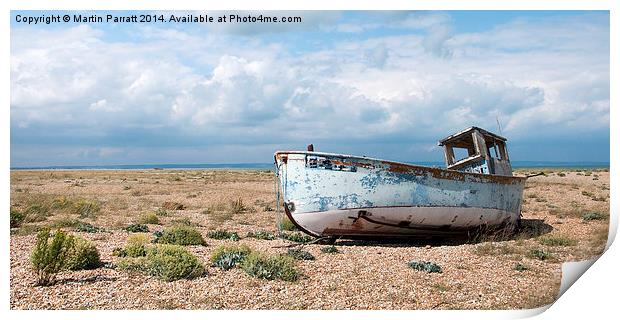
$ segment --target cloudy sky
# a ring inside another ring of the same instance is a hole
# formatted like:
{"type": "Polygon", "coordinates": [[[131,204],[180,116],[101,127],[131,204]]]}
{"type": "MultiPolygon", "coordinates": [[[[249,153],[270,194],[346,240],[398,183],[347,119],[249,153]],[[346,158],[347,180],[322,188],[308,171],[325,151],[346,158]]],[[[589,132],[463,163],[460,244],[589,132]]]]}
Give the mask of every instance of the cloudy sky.
{"type": "MultiPolygon", "coordinates": [[[[279,16],[302,16],[302,23],[275,24],[65,23],[28,25],[16,22],[16,15],[40,16],[51,12],[11,12],[11,166],[271,162],[274,150],[301,149],[313,142],[317,151],[364,155],[402,161],[442,161],[443,155],[435,141],[473,124],[496,132],[499,118],[513,160],[554,161],[609,161],[610,82],[609,77],[609,12],[547,11],[350,12],[318,11],[267,13],[279,16]]],[[[232,12],[207,12],[215,17],[232,12]]],[[[141,12],[113,12],[117,15],[137,14],[141,12]]],[[[166,16],[185,12],[157,12],[166,16]]]]}

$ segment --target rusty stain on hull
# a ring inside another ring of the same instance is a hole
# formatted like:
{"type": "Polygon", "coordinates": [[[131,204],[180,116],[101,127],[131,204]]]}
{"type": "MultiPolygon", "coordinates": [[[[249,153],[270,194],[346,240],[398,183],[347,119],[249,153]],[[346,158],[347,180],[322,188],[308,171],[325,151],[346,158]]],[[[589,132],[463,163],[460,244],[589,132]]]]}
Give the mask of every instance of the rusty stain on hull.
{"type": "MultiPolygon", "coordinates": [[[[301,230],[314,236],[329,235],[395,234],[419,234],[425,232],[466,230],[486,225],[494,226],[515,225],[520,218],[522,194],[526,178],[512,176],[506,153],[502,159],[488,158],[488,150],[481,151],[470,146],[471,157],[457,161],[462,171],[421,166],[356,156],[307,151],[276,152],[274,156],[276,170],[284,201],[286,216],[301,230]],[[483,169],[489,171],[498,170],[499,174],[480,173],[483,169]]],[[[455,136],[461,146],[471,139],[475,142],[480,132],[473,127],[455,136]]],[[[450,143],[450,139],[445,139],[446,146],[450,143]]]]}

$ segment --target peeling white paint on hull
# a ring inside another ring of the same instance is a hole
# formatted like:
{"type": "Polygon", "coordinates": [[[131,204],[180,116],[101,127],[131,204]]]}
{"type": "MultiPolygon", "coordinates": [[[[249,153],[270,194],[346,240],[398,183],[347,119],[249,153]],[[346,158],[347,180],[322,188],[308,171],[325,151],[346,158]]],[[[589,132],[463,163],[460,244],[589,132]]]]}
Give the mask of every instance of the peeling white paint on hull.
{"type": "Polygon", "coordinates": [[[420,166],[362,157],[314,152],[293,151],[275,153],[275,161],[279,184],[287,215],[302,230],[315,236],[364,235],[417,235],[424,233],[464,231],[482,226],[491,227],[514,227],[520,219],[521,202],[526,178],[466,172],[420,166]]]}

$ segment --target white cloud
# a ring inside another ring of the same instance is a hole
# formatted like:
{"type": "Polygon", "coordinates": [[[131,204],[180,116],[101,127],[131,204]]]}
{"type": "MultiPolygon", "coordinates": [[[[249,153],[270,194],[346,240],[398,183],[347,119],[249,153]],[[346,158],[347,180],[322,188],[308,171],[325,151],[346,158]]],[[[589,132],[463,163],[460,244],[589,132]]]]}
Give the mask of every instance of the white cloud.
{"type": "MultiPolygon", "coordinates": [[[[61,125],[68,129],[65,138],[77,133],[100,144],[124,144],[117,135],[131,129],[132,141],[154,140],[153,133],[160,130],[173,141],[200,141],[204,143],[256,143],[272,146],[314,139],[328,141],[374,141],[385,139],[407,143],[425,141],[415,152],[428,152],[428,142],[470,125],[479,125],[494,129],[497,116],[511,137],[527,138],[537,134],[564,135],[568,128],[579,133],[609,128],[609,75],[608,26],[587,18],[570,22],[518,21],[476,34],[455,33],[446,14],[417,14],[379,15],[370,23],[358,27],[366,30],[388,22],[395,27],[418,29],[422,32],[367,37],[341,42],[326,41],[315,48],[299,50],[294,43],[280,42],[277,37],[263,38],[246,35],[284,31],[279,29],[247,30],[240,26],[206,33],[187,30],[138,27],[138,40],[108,40],[106,32],[87,26],[48,30],[13,28],[11,39],[11,122],[21,135],[35,137],[48,127],[61,125]]],[[[326,28],[326,38],[334,31],[358,32],[353,24],[335,23],[340,13],[326,15],[306,13],[309,28],[326,28]]],[[[86,149],[89,156],[119,156],[118,149],[86,149]]]]}

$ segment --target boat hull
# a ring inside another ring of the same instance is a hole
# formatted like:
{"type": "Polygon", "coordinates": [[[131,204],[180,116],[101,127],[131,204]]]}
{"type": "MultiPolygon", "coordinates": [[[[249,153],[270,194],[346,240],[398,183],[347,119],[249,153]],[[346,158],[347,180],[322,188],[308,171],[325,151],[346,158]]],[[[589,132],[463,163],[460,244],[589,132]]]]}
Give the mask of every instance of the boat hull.
{"type": "Polygon", "coordinates": [[[521,202],[525,178],[520,177],[487,175],[411,165],[369,158],[312,152],[279,152],[275,154],[276,169],[287,216],[302,230],[314,236],[407,236],[461,232],[483,227],[491,228],[500,227],[510,229],[517,225],[520,218],[521,202]]]}

